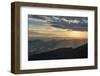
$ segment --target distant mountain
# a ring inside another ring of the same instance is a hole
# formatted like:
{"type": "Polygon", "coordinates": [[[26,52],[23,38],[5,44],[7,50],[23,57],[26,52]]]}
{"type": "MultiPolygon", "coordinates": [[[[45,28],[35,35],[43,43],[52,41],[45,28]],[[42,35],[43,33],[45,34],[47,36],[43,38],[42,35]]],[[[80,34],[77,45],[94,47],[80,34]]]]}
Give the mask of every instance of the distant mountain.
{"type": "Polygon", "coordinates": [[[59,39],[55,38],[57,39],[45,38],[47,39],[43,38],[45,39],[40,40],[42,39],[38,39],[28,40],[28,51],[29,55],[37,54],[45,52],[52,51],[56,49],[63,48],[67,48],[72,47],[70,48],[75,48],[86,43],[88,41],[86,40],[69,40],[59,39]]]}
{"type": "Polygon", "coordinates": [[[88,56],[88,46],[87,48],[88,44],[84,44],[86,45],[83,45],[77,48],[61,48],[50,51],[41,53],[39,54],[31,55],[30,54],[28,59],[31,60],[46,60],[59,59],[72,59],[83,58],[87,58],[88,56]]]}

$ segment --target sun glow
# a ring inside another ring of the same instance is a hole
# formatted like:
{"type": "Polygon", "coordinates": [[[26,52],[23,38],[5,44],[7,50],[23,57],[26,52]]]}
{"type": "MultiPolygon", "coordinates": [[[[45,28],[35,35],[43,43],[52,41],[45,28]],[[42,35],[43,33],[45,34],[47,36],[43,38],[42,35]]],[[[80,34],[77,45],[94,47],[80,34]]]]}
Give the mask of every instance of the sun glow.
{"type": "Polygon", "coordinates": [[[66,30],[62,29],[64,30],[60,29],[56,29],[42,30],[35,30],[31,29],[31,38],[32,36],[35,37],[33,36],[42,37],[52,37],[50,38],[55,37],[57,37],[65,39],[87,39],[87,32],[85,31],[79,31],[67,30],[69,29],[66,30]],[[38,34],[35,34],[36,33],[38,34]]]}
{"type": "Polygon", "coordinates": [[[68,30],[66,35],[71,38],[80,39],[88,38],[87,37],[87,32],[76,31],[72,31],[68,32],[68,30]]]}

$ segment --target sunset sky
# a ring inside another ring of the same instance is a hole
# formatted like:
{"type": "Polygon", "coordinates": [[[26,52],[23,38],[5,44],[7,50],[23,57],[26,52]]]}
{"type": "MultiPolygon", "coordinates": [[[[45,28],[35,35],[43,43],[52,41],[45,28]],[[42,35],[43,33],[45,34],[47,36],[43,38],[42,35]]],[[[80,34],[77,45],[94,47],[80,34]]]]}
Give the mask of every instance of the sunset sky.
{"type": "Polygon", "coordinates": [[[29,38],[38,37],[48,37],[50,38],[57,37],[65,39],[87,39],[87,32],[88,22],[88,18],[86,17],[81,17],[65,16],[52,16],[36,15],[28,15],[28,31],[29,35],[28,36],[29,38]]]}

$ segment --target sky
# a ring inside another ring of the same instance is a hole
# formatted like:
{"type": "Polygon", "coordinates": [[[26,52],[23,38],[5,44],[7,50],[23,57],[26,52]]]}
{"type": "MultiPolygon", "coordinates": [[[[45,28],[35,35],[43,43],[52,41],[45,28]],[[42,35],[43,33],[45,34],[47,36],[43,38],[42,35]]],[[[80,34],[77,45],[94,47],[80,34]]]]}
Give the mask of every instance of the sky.
{"type": "Polygon", "coordinates": [[[88,18],[86,17],[81,17],[65,16],[55,16],[39,15],[28,15],[28,28],[29,38],[36,37],[47,37],[51,38],[50,37],[52,38],[57,37],[65,39],[87,39],[88,23],[88,18]]]}

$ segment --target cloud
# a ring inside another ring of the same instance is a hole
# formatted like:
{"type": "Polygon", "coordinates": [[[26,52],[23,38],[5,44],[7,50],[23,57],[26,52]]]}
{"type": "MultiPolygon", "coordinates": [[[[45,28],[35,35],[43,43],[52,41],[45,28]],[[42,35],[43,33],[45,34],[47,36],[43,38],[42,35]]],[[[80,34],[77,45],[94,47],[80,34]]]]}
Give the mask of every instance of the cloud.
{"type": "Polygon", "coordinates": [[[87,31],[88,23],[88,18],[86,17],[80,17],[66,16],[52,16],[38,15],[29,15],[28,18],[29,27],[31,25],[35,26],[38,25],[39,26],[40,25],[47,26],[47,24],[53,27],[65,29],[70,29],[78,31],[87,31]]]}

